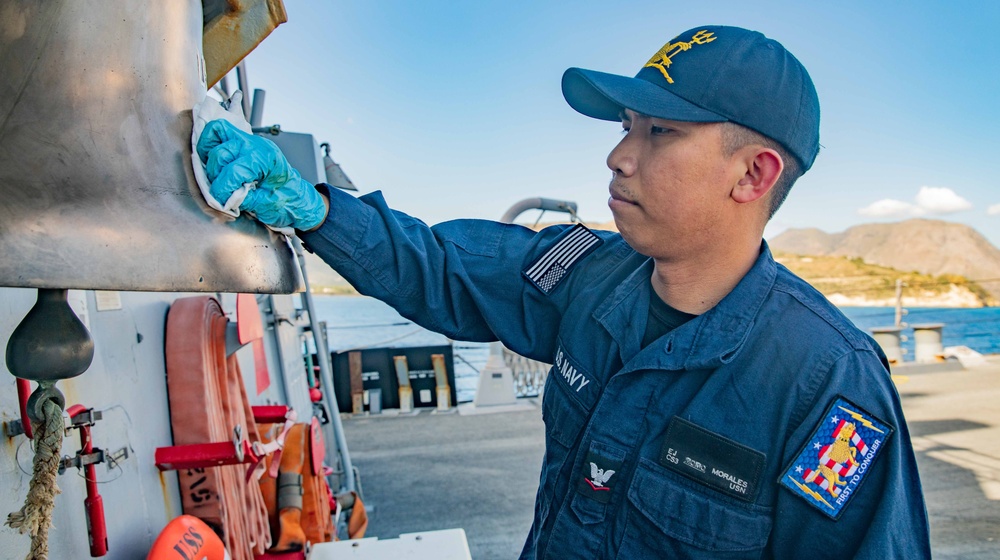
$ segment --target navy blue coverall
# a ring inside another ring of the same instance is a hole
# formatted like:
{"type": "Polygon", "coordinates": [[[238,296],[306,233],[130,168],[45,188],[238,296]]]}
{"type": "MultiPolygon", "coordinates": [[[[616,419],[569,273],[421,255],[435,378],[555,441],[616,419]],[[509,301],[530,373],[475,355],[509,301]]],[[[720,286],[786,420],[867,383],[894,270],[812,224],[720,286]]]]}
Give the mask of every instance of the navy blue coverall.
{"type": "Polygon", "coordinates": [[[330,215],[318,231],[302,234],[303,241],[362,293],[383,300],[420,325],[458,340],[500,341],[520,355],[554,364],[545,384],[542,408],[546,445],[533,522],[521,558],[583,558],[929,558],[928,522],[915,460],[898,396],[879,348],[815,290],[773,260],[765,243],[754,266],[730,294],[712,309],[641,348],[648,312],[653,262],[631,249],[617,233],[588,231],[580,226],[554,226],[537,233],[521,226],[476,220],[455,220],[429,228],[421,221],[388,208],[378,192],[357,199],[330,188],[330,215]]]}

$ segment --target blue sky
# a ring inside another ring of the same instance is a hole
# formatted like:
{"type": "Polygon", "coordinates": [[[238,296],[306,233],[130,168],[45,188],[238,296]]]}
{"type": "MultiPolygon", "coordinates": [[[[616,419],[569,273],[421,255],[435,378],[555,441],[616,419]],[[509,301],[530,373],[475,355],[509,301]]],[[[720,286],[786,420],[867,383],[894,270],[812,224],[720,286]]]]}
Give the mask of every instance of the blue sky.
{"type": "Polygon", "coordinates": [[[922,216],[970,224],[1000,247],[1000,1],[825,2],[780,1],[647,2],[450,2],[308,1],[285,0],[289,21],[278,28],[247,59],[250,87],[267,90],[264,123],[280,123],[285,130],[310,133],[332,145],[332,154],[363,193],[381,189],[391,205],[431,223],[462,217],[497,218],[515,201],[534,196],[575,200],[585,221],[609,221],[606,154],[620,140],[620,125],[589,119],[574,112],[563,100],[559,85],[562,72],[571,65],[632,76],[664,43],[683,30],[708,23],[754,28],[783,43],[809,70],[819,93],[822,111],[821,152],[812,170],[799,181],[766,233],[768,237],[790,227],[817,227],[832,233],[860,223],[922,216]]]}

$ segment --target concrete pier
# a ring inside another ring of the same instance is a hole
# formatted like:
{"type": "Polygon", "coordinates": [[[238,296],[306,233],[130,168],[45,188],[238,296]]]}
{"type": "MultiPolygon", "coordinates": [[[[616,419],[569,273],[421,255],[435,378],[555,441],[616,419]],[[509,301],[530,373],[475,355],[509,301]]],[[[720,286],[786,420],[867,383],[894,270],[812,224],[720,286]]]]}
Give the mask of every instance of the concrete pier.
{"type": "MultiPolygon", "coordinates": [[[[412,415],[344,416],[348,440],[355,466],[360,470],[365,498],[374,507],[368,535],[391,539],[402,533],[461,527],[465,529],[474,560],[516,559],[530,526],[543,450],[543,427],[537,402],[521,399],[521,410],[475,415],[422,412],[412,415]]],[[[915,448],[931,523],[932,545],[935,559],[1000,559],[1000,356],[993,356],[985,366],[959,371],[895,375],[915,448]]]]}
{"type": "Polygon", "coordinates": [[[935,559],[1000,559],[1000,356],[989,356],[988,365],[959,371],[915,374],[894,377],[902,400],[917,458],[931,524],[931,539],[935,559]]]}

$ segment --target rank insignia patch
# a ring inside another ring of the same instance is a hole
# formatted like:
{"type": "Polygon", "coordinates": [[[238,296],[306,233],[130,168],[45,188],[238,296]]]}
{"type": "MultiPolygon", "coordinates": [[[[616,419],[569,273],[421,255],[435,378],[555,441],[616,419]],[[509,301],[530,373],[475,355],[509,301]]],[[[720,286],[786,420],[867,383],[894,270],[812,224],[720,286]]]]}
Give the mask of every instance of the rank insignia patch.
{"type": "Polygon", "coordinates": [[[586,467],[577,485],[578,492],[601,503],[606,503],[610,501],[613,488],[617,479],[615,475],[620,469],[623,463],[623,457],[606,457],[592,448],[587,455],[585,463],[586,467]]]}
{"type": "Polygon", "coordinates": [[[856,492],[894,429],[839,395],[829,409],[805,446],[779,480],[780,484],[806,501],[832,519],[838,519],[850,499],[856,492]]]}
{"type": "Polygon", "coordinates": [[[603,242],[600,237],[581,224],[577,225],[563,233],[557,242],[529,265],[522,274],[545,294],[550,294],[563,279],[574,264],[603,242]]]}

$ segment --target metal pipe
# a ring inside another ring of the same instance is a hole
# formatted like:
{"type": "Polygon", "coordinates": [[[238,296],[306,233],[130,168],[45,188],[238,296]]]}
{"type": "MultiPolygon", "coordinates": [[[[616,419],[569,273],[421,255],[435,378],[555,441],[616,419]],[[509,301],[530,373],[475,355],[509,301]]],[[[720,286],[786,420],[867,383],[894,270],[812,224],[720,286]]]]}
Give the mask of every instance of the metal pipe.
{"type": "Polygon", "coordinates": [[[237,72],[238,87],[243,92],[242,102],[244,117],[249,120],[251,116],[251,108],[248,82],[245,61],[240,61],[236,68],[237,72]]]}
{"type": "Polygon", "coordinates": [[[292,403],[289,388],[289,376],[287,371],[286,371],[279,328],[280,321],[277,314],[274,295],[269,295],[266,300],[269,306],[270,319],[272,336],[274,342],[275,356],[281,378],[283,398],[285,403],[292,403]]]}
{"type": "MultiPolygon", "coordinates": [[[[319,364],[321,380],[321,388],[330,410],[330,423],[340,456],[346,490],[351,491],[356,491],[356,485],[353,468],[348,449],[335,392],[329,350],[319,324],[307,274],[304,251],[301,242],[298,238],[292,237],[292,244],[298,259],[305,289],[302,296],[308,313],[319,364]]],[[[327,463],[334,466],[332,453],[328,447],[327,452],[327,463]]]]}
{"type": "Polygon", "coordinates": [[[266,94],[265,90],[259,89],[254,90],[251,112],[250,115],[250,121],[251,127],[260,127],[261,125],[266,94]]]}
{"type": "Polygon", "coordinates": [[[504,223],[512,223],[516,217],[525,211],[532,209],[540,209],[544,211],[555,211],[568,213],[575,218],[577,211],[577,205],[575,202],[550,199],[539,197],[535,197],[522,200],[516,203],[507,210],[499,220],[504,223]]]}

